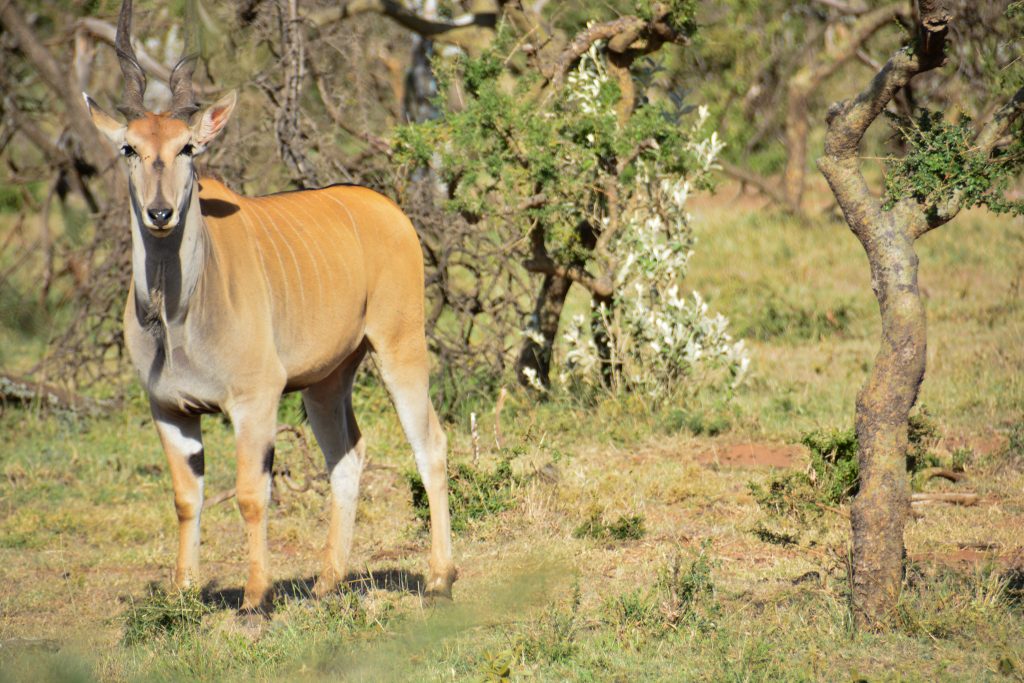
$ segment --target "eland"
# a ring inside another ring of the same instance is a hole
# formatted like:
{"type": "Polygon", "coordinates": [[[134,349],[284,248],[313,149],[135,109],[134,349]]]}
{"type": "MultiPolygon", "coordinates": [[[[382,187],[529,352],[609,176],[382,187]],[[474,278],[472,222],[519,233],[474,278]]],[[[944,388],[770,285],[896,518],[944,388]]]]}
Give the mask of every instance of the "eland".
{"type": "Polygon", "coordinates": [[[424,272],[420,242],[410,221],[394,202],[371,190],[354,186],[335,186],[252,198],[240,196],[218,181],[197,175],[195,160],[224,128],[237,102],[233,91],[200,113],[192,94],[192,59],[181,60],[170,77],[171,104],[167,113],[148,112],[142,103],[147,80],[130,42],[132,1],[123,0],[115,44],[125,83],[121,122],[105,113],[85,94],[92,121],[123,155],[128,177],[133,272],[124,315],[125,344],[146,391],[172,479],[180,531],[174,584],[184,589],[197,581],[205,464],[200,415],[221,411],[230,417],[236,438],[238,506],[246,528],[249,568],[242,611],[260,611],[270,596],[267,539],[267,509],[270,496],[278,404],[284,392],[301,391],[306,413],[325,458],[331,489],[330,526],[314,594],[324,596],[345,579],[351,546],[360,478],[367,455],[352,408],[353,379],[362,358],[372,352],[411,446],[429,500],[431,535],[429,594],[449,596],[456,573],[452,559],[446,466],[446,438],[428,396],[429,364],[424,328],[424,272]]]}

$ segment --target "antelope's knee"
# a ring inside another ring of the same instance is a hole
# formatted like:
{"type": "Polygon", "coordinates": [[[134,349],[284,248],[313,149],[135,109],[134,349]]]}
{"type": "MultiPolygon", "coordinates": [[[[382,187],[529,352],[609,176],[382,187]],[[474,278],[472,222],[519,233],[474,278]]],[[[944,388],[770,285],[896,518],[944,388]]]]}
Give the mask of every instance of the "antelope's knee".
{"type": "Polygon", "coordinates": [[[178,521],[183,522],[194,520],[201,513],[202,504],[199,496],[188,497],[182,496],[175,496],[175,505],[178,521]]]}
{"type": "Polygon", "coordinates": [[[257,522],[261,520],[266,510],[266,496],[261,492],[246,492],[238,491],[237,496],[238,507],[243,518],[246,522],[257,522]]]}

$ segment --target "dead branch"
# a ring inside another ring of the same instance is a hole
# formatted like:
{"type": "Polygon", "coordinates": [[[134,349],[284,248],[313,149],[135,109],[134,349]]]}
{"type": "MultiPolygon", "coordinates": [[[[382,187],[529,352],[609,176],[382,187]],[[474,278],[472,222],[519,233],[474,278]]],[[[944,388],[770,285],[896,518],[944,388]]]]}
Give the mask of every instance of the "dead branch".
{"type": "Polygon", "coordinates": [[[765,178],[756,173],[735,165],[723,159],[720,159],[716,161],[722,168],[723,172],[737,180],[752,186],[780,206],[786,206],[786,199],[782,191],[765,178]]]}
{"type": "Polygon", "coordinates": [[[15,41],[23,54],[53,93],[63,104],[72,128],[81,142],[86,160],[95,168],[108,169],[115,157],[113,151],[93,125],[80,93],[72,87],[69,70],[63,69],[43,46],[23,18],[27,13],[12,0],[0,4],[0,20],[5,30],[15,41]]]}
{"type": "MultiPolygon", "coordinates": [[[[113,24],[91,17],[86,17],[79,20],[76,25],[76,38],[86,35],[113,47],[115,42],[116,28],[113,24]]],[[[173,68],[167,66],[147,53],[139,40],[133,37],[131,42],[138,62],[148,74],[167,84],[170,79],[173,68]]],[[[196,93],[206,96],[218,93],[220,88],[193,84],[193,89],[196,93]]]]}
{"type": "Polygon", "coordinates": [[[335,7],[314,10],[304,13],[304,18],[315,27],[320,27],[365,13],[376,13],[387,17],[409,30],[431,40],[463,48],[471,55],[479,55],[492,43],[497,22],[497,3],[485,3],[491,11],[480,11],[464,15],[449,21],[441,21],[423,17],[392,0],[350,0],[335,7]]]}
{"type": "Polygon", "coordinates": [[[570,67],[596,42],[602,40],[607,41],[609,51],[617,54],[632,53],[634,57],[656,51],[666,42],[684,44],[689,41],[686,37],[675,32],[663,22],[665,14],[663,13],[650,22],[635,16],[626,16],[599,24],[593,25],[579,32],[549,68],[550,74],[549,79],[553,90],[560,90],[570,67]]]}
{"type": "Polygon", "coordinates": [[[614,293],[614,285],[608,276],[596,277],[592,275],[582,266],[576,264],[566,265],[558,264],[546,255],[535,255],[534,257],[523,262],[523,266],[529,271],[568,279],[579,284],[595,295],[609,297],[614,293]]]}
{"type": "Polygon", "coordinates": [[[390,144],[384,139],[365,131],[360,131],[351,125],[335,103],[332,96],[322,75],[314,71],[313,76],[326,111],[333,122],[344,131],[368,143],[379,152],[384,154],[390,159],[393,154],[393,150],[390,144]]]}
{"type": "Polygon", "coordinates": [[[932,467],[920,471],[919,476],[926,480],[934,478],[942,478],[952,482],[958,482],[967,478],[966,473],[962,472],[957,472],[946,468],[936,467],[932,467]]]}
{"type": "Polygon", "coordinates": [[[275,122],[275,129],[280,157],[292,171],[294,180],[302,187],[316,187],[320,185],[315,169],[305,153],[300,126],[300,111],[299,100],[305,72],[305,58],[303,30],[297,12],[296,0],[278,0],[280,34],[284,52],[283,60],[285,80],[282,99],[275,122]]]}
{"type": "Polygon", "coordinates": [[[55,385],[31,380],[3,373],[0,376],[0,404],[9,403],[24,405],[38,404],[47,408],[87,414],[96,414],[101,411],[104,405],[55,385]]]}
{"type": "Polygon", "coordinates": [[[471,444],[472,448],[472,458],[471,462],[474,467],[478,464],[480,452],[479,445],[479,437],[477,417],[476,412],[471,412],[470,419],[471,444]]]}
{"type": "Polygon", "coordinates": [[[911,506],[921,506],[941,502],[966,506],[972,506],[977,504],[980,499],[977,493],[914,493],[911,497],[911,506]]]}
{"type": "Polygon", "coordinates": [[[202,508],[203,512],[236,496],[236,488],[232,488],[204,500],[202,508]]]}
{"type": "Polygon", "coordinates": [[[851,3],[843,2],[840,0],[814,0],[819,4],[838,10],[840,13],[850,15],[859,15],[867,13],[870,9],[867,5],[859,2],[851,3]]]}

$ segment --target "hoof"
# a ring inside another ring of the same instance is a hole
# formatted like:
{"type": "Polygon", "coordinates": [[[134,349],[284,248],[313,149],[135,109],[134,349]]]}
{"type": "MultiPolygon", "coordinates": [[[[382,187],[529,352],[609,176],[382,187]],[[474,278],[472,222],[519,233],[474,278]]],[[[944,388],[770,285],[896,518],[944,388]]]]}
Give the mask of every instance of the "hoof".
{"type": "Polygon", "coordinates": [[[242,608],[237,612],[236,617],[238,624],[244,629],[254,635],[258,635],[270,621],[270,614],[268,610],[261,608],[242,608]]]}
{"type": "Polygon", "coordinates": [[[453,604],[452,591],[450,586],[443,589],[441,588],[429,590],[424,594],[424,601],[427,605],[434,606],[441,606],[453,604]]]}
{"type": "Polygon", "coordinates": [[[435,603],[452,601],[452,587],[457,578],[458,572],[454,567],[450,567],[442,572],[436,572],[432,571],[426,587],[425,596],[427,600],[435,603]]]}
{"type": "Polygon", "coordinates": [[[339,590],[342,584],[336,581],[329,581],[321,579],[317,579],[312,589],[312,594],[315,599],[322,599],[339,592],[339,590]]]}

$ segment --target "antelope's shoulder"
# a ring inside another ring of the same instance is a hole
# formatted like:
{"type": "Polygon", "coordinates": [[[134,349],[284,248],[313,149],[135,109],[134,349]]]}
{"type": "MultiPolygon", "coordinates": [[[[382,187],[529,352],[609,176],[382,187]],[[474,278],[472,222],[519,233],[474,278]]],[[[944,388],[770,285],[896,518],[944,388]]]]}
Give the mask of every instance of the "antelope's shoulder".
{"type": "Polygon", "coordinates": [[[199,180],[199,193],[201,213],[208,223],[217,223],[234,218],[242,208],[245,198],[234,192],[223,183],[215,178],[205,177],[199,180]]]}

